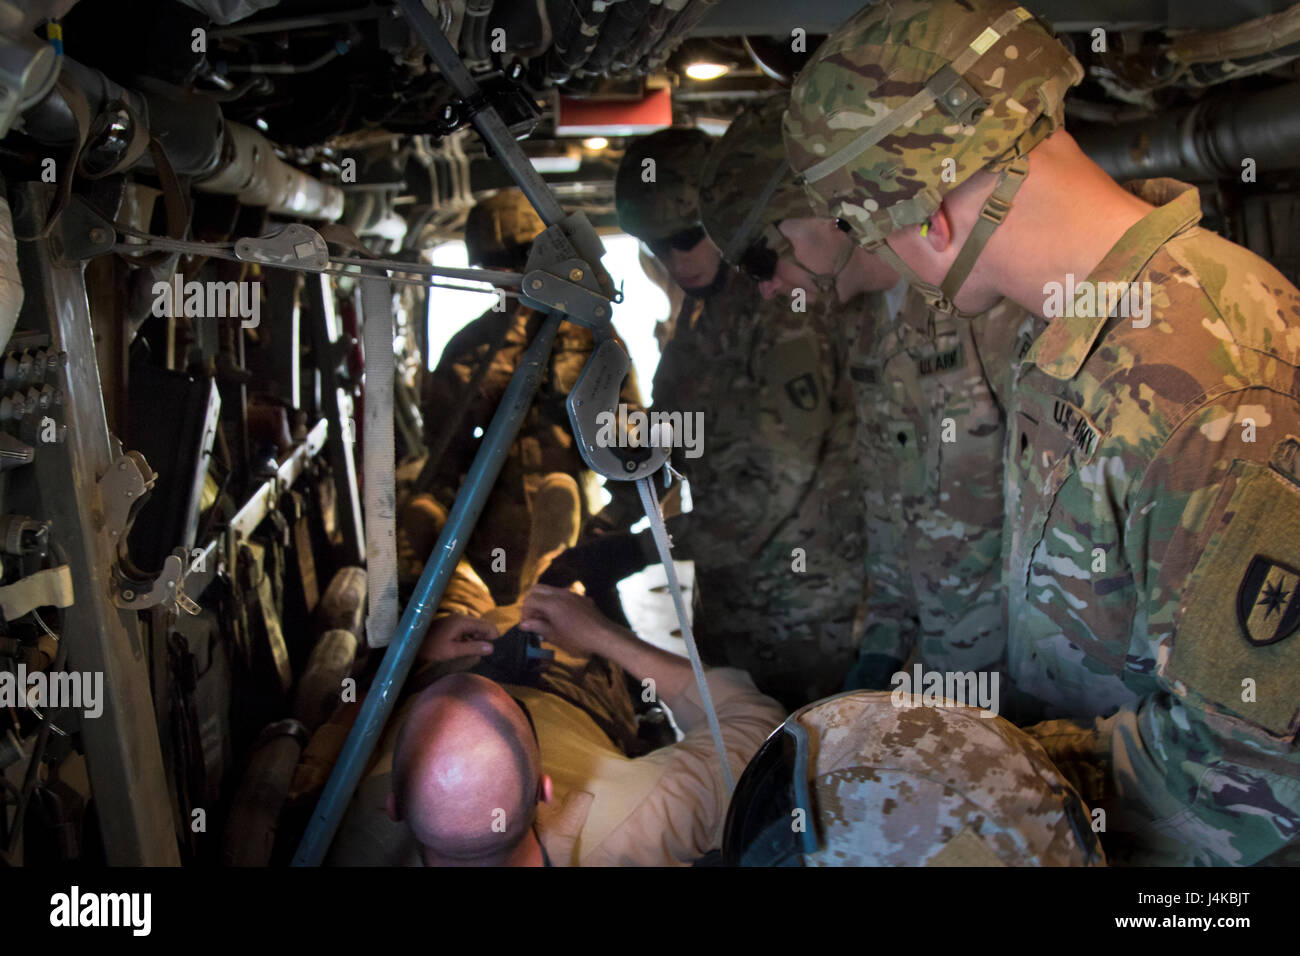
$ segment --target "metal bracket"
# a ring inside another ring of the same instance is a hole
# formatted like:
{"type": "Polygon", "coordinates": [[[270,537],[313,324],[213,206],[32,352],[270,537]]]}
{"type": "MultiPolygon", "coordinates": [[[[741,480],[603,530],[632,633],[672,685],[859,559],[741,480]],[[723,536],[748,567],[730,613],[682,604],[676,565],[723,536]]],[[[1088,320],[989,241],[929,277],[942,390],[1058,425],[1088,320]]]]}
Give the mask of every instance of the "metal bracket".
{"type": "Polygon", "coordinates": [[[595,284],[585,260],[573,258],[563,260],[546,269],[537,269],[526,272],[521,286],[520,299],[524,304],[542,310],[548,309],[566,313],[566,318],[593,329],[600,329],[609,326],[612,311],[609,299],[599,290],[590,287],[595,284]]]}
{"type": "Polygon", "coordinates": [[[141,504],[158,479],[141,453],[131,450],[118,456],[98,484],[102,506],[103,526],[108,535],[117,558],[112,569],[110,590],[113,603],[120,608],[143,610],[163,604],[174,604],[192,614],[197,614],[200,608],[183,593],[187,553],[180,547],[166,558],[162,569],[156,576],[144,577],[127,571],[123,565],[126,538],[141,504]]]}
{"type": "Polygon", "coordinates": [[[946,115],[962,125],[971,125],[989,108],[989,102],[981,97],[968,81],[949,66],[945,66],[935,73],[927,83],[935,95],[936,106],[946,115]]]}
{"type": "Polygon", "coordinates": [[[238,239],[234,246],[234,254],[238,260],[323,273],[330,261],[329,250],[324,239],[316,230],[295,222],[272,234],[264,237],[238,239]]]}
{"type": "Polygon", "coordinates": [[[586,363],[566,402],[571,425],[577,439],[579,452],[588,466],[606,478],[617,480],[635,480],[654,474],[664,466],[671,454],[671,435],[653,434],[642,437],[650,443],[634,446],[627,444],[626,435],[615,427],[621,386],[630,366],[629,356],[617,340],[608,337],[597,346],[586,363]],[[606,415],[614,416],[613,422],[608,418],[601,420],[606,415]]]}
{"type": "Polygon", "coordinates": [[[478,91],[470,97],[455,97],[443,104],[434,122],[439,135],[448,136],[460,129],[488,106],[494,109],[515,139],[526,139],[534,130],[542,115],[532,97],[515,82],[523,75],[524,67],[520,61],[511,64],[509,73],[498,72],[476,78],[478,91]]]}
{"type": "Polygon", "coordinates": [[[113,223],[88,204],[82,197],[73,195],[58,222],[59,254],[64,261],[71,262],[86,260],[112,251],[117,239],[116,228],[113,223]]]}
{"type": "Polygon", "coordinates": [[[579,215],[548,227],[534,239],[527,261],[520,293],[521,301],[535,308],[553,310],[566,313],[566,318],[595,329],[608,327],[612,316],[611,300],[581,250],[575,247],[575,242],[587,246],[591,240],[584,232],[592,229],[584,216],[579,215]]]}
{"type": "Polygon", "coordinates": [[[117,457],[106,473],[98,481],[102,504],[103,525],[113,545],[117,547],[124,541],[134,518],[134,511],[149,491],[153,488],[158,476],[152,470],[142,454],[136,451],[130,451],[117,457]]]}
{"type": "Polygon", "coordinates": [[[114,568],[112,596],[115,605],[125,609],[144,610],[158,606],[175,604],[178,608],[192,615],[197,615],[202,609],[184,593],[184,583],[186,572],[185,550],[178,548],[165,559],[162,571],[151,579],[142,581],[126,577],[119,566],[114,568]]]}

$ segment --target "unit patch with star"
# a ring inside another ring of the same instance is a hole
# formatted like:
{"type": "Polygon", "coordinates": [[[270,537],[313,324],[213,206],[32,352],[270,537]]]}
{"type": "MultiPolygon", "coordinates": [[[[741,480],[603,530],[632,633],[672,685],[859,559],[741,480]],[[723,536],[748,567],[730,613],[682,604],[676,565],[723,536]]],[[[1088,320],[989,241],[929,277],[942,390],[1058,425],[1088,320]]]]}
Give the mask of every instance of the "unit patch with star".
{"type": "Polygon", "coordinates": [[[1264,646],[1276,643],[1295,634],[1300,624],[1300,571],[1273,561],[1261,555],[1255,555],[1251,561],[1238,589],[1237,598],[1237,619],[1246,640],[1254,646],[1264,646]]]}

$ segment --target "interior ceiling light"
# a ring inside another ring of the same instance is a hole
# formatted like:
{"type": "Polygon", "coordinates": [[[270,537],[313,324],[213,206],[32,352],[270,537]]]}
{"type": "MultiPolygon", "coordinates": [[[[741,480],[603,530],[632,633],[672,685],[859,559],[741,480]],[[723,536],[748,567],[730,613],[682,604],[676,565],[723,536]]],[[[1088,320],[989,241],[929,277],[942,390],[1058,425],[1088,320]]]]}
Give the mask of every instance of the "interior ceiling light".
{"type": "Polygon", "coordinates": [[[708,134],[715,137],[720,137],[725,134],[730,124],[730,120],[717,117],[700,116],[695,119],[696,126],[708,134]]]}
{"type": "Polygon", "coordinates": [[[584,147],[590,150],[596,151],[605,149],[608,145],[608,139],[600,136],[586,138],[582,141],[584,147]]]}
{"type": "Polygon", "coordinates": [[[529,158],[531,164],[536,171],[543,174],[553,174],[572,173],[578,171],[581,165],[581,155],[575,150],[572,154],[533,156],[529,158]]]}
{"type": "Polygon", "coordinates": [[[714,80],[725,75],[730,71],[730,67],[724,64],[705,61],[697,61],[687,65],[685,69],[686,75],[693,80],[704,81],[714,80]]]}

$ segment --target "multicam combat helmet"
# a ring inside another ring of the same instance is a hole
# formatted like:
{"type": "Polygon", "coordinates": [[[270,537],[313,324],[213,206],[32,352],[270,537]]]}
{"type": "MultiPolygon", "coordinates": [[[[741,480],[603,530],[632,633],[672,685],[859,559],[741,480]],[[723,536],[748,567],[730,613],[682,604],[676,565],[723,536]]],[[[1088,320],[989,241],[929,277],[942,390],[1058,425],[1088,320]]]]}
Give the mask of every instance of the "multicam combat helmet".
{"type": "Polygon", "coordinates": [[[945,702],[945,706],[899,706],[890,692],[855,691],[818,701],[792,714],[758,751],[739,780],[724,826],[723,855],[727,863],[746,865],[867,866],[878,865],[1104,865],[1104,858],[1084,803],[1036,742],[1005,720],[978,709],[945,702]]]}
{"type": "Polygon", "coordinates": [[[672,127],[638,138],[626,149],[618,168],[615,181],[615,206],[620,225],[625,232],[647,242],[664,239],[699,222],[699,177],[712,143],[708,134],[696,128],[672,127]]]}
{"type": "MultiPolygon", "coordinates": [[[[814,214],[808,198],[789,166],[781,139],[781,124],[789,98],[782,92],[742,111],[710,153],[704,165],[700,187],[700,217],[705,230],[729,263],[740,266],[759,282],[772,277],[778,255],[785,255],[797,264],[789,241],[780,233],[778,225],[783,219],[805,218],[814,214]]],[[[844,242],[840,257],[828,275],[816,274],[809,270],[821,296],[833,296],[835,279],[851,255],[853,245],[844,242]]]]}
{"type": "Polygon", "coordinates": [[[492,268],[517,268],[526,257],[529,245],[545,228],[545,224],[520,190],[512,188],[499,191],[480,201],[470,211],[465,224],[465,241],[469,263],[492,268]]]}
{"type": "Polygon", "coordinates": [[[937,307],[947,311],[987,240],[1004,218],[1027,170],[1026,153],[1063,124],[1063,101],[1066,91],[1082,79],[1083,70],[1071,54],[1027,11],[1008,0],[893,0],[864,8],[831,35],[800,74],[784,124],[785,143],[792,166],[801,175],[814,205],[847,222],[864,246],[879,252],[937,307]],[[927,221],[947,194],[981,169],[999,173],[998,183],[947,276],[937,287],[920,280],[882,241],[892,231],[927,221]]]}
{"type": "Polygon", "coordinates": [[[809,201],[788,165],[781,139],[781,123],[788,101],[783,93],[772,96],[740,112],[710,152],[703,168],[700,186],[700,216],[707,233],[731,264],[738,264],[739,256],[764,227],[786,218],[806,217],[812,213],[809,201]]]}

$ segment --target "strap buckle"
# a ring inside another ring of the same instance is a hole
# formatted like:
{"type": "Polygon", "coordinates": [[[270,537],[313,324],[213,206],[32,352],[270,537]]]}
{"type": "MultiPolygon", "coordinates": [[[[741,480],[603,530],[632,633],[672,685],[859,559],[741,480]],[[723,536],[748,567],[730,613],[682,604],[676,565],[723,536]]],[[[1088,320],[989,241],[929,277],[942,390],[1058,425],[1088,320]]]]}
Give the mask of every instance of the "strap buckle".
{"type": "Polygon", "coordinates": [[[1005,200],[995,195],[990,195],[985,202],[984,206],[980,213],[981,217],[991,221],[996,226],[1001,226],[1012,207],[1012,203],[1010,199],[1005,200]]]}
{"type": "MultiPolygon", "coordinates": [[[[921,293],[924,300],[931,310],[951,315],[956,307],[947,295],[940,291],[932,293],[925,290],[918,289],[921,293]]],[[[933,317],[931,315],[927,329],[931,341],[935,340],[937,334],[933,324],[933,317]]]]}

